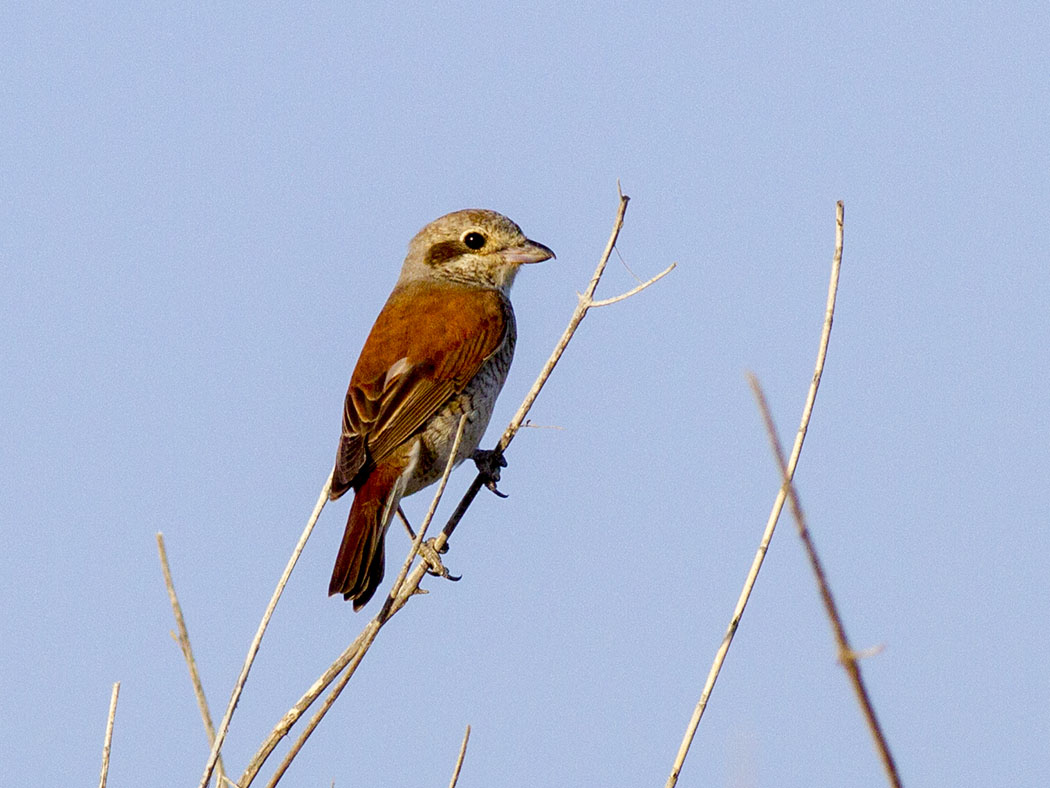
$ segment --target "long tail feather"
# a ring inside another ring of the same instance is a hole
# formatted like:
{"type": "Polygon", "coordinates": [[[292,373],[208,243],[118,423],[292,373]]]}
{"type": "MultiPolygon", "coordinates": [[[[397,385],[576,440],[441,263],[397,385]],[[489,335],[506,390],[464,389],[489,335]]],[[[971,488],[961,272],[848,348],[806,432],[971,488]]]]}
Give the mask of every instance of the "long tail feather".
{"type": "Polygon", "coordinates": [[[354,611],[358,610],[370,600],[384,577],[384,538],[389,522],[404,489],[402,469],[394,465],[382,465],[375,468],[356,492],[330,581],[329,595],[340,594],[347,600],[353,600],[354,611]]]}

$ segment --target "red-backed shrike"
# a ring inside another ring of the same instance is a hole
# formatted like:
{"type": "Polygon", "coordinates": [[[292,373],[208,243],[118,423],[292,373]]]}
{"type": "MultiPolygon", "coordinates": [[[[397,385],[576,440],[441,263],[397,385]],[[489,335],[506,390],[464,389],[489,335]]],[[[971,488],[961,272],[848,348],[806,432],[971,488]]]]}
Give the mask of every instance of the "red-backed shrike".
{"type": "Polygon", "coordinates": [[[555,253],[542,244],[529,240],[514,222],[491,210],[465,210],[447,214],[424,227],[412,240],[398,280],[369,335],[352,374],[346,398],[330,497],[333,501],[352,488],[355,494],[330,582],[329,595],[342,594],[358,610],[371,599],[384,574],[384,536],[401,499],[438,480],[446,466],[462,413],[468,415],[455,463],[472,455],[479,445],[511,363],[516,337],[514,314],[508,293],[520,265],[551,259],[555,253]]]}

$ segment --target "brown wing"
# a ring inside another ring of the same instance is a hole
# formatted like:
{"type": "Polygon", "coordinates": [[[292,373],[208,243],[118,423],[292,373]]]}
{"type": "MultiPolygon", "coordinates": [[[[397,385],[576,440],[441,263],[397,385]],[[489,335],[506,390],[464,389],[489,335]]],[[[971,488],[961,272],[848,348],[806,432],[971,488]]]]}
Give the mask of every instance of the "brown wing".
{"type": "Polygon", "coordinates": [[[333,499],[344,493],[364,469],[382,461],[422,428],[450,397],[462,391],[488,358],[501,347],[506,338],[509,304],[499,292],[426,282],[395,288],[372,328],[352,376],[345,401],[343,427],[332,488],[333,499]]]}

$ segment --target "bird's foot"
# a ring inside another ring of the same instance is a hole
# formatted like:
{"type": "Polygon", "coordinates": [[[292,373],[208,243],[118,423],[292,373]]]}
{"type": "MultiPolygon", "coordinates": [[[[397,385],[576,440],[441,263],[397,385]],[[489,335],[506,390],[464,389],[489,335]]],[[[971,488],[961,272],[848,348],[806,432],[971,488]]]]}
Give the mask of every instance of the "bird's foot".
{"type": "Polygon", "coordinates": [[[460,580],[461,576],[452,575],[442,562],[439,553],[445,550],[440,551],[435,548],[435,539],[431,538],[422,543],[419,547],[419,553],[423,562],[426,564],[426,570],[428,574],[439,577],[442,577],[454,582],[460,580]]]}
{"type": "Polygon", "coordinates": [[[509,497],[497,489],[497,483],[501,477],[500,471],[507,466],[507,461],[498,449],[488,450],[477,449],[472,453],[471,458],[475,463],[479,474],[483,477],[485,486],[492,492],[503,499],[509,497]]]}

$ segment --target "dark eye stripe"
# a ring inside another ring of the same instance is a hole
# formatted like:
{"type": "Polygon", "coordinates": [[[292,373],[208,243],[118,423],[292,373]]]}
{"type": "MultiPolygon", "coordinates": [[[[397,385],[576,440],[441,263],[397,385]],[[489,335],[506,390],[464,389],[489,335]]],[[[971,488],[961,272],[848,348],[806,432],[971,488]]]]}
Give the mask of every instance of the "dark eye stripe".
{"type": "Polygon", "coordinates": [[[463,245],[458,241],[443,241],[434,244],[428,248],[425,255],[424,262],[429,266],[439,266],[463,253],[463,245]]]}

